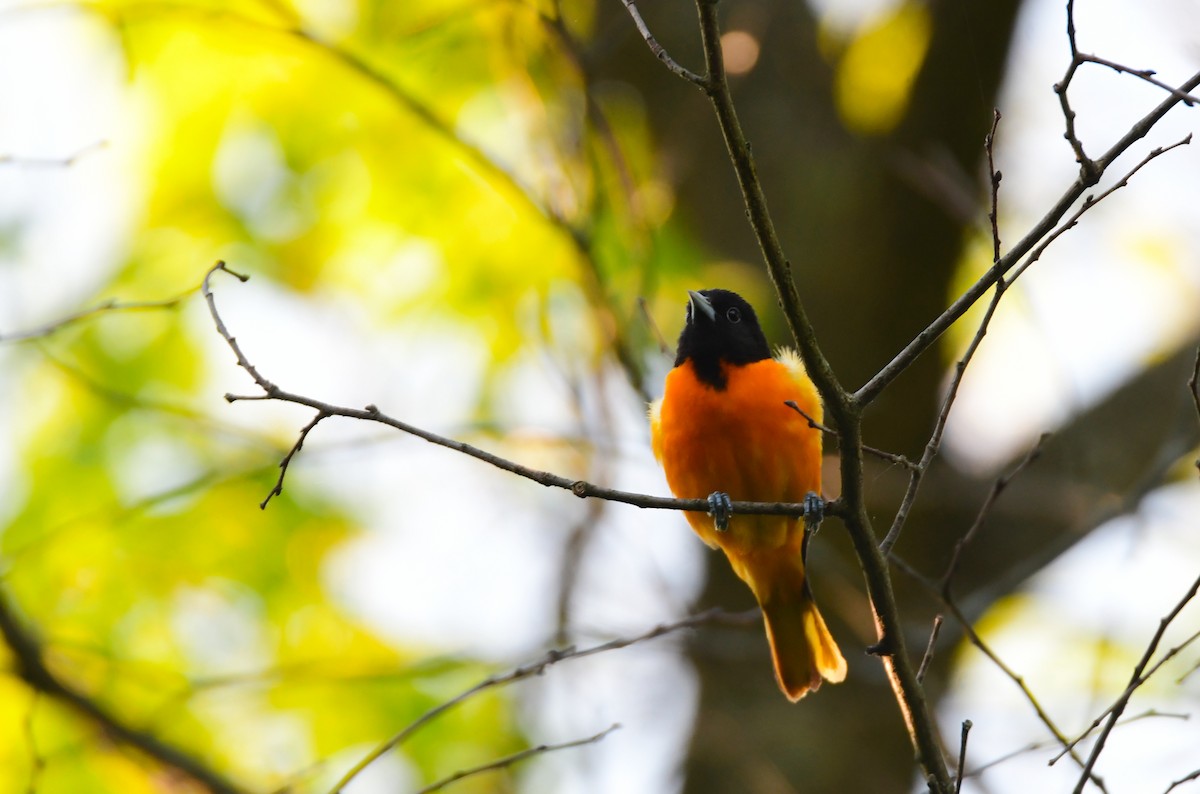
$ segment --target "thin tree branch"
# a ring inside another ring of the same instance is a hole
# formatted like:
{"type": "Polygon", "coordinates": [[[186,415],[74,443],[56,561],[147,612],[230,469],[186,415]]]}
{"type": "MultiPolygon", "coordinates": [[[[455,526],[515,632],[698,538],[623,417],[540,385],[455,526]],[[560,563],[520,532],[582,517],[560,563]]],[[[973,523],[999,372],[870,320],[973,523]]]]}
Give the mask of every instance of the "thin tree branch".
{"type": "MultiPolygon", "coordinates": [[[[1200,421],[1200,347],[1198,347],[1192,374],[1188,381],[1188,386],[1191,393],[1193,402],[1197,412],[1197,417],[1200,421]]],[[[1200,471],[1200,458],[1195,461],[1196,468],[1200,471]]]]}
{"type": "Polygon", "coordinates": [[[1196,595],[1200,587],[1200,577],[1196,578],[1184,595],[1166,616],[1162,618],[1143,655],[1132,671],[1130,681],[1125,690],[1105,713],[1098,717],[1087,730],[1067,746],[1072,748],[1095,728],[1106,715],[1107,719],[1091,750],[1081,776],[1074,789],[1074,794],[1080,794],[1087,782],[1088,777],[1104,748],[1110,734],[1135,691],[1143,684],[1167,661],[1172,658],[1200,636],[1200,632],[1195,633],[1182,643],[1167,651],[1159,661],[1147,670],[1148,665],[1167,629],[1182,610],[1196,595]]]}
{"type": "Polygon", "coordinates": [[[808,372],[838,430],[844,509],[841,515],[856,551],[866,584],[880,639],[870,650],[880,656],[929,789],[936,794],[949,794],[953,787],[939,740],[939,732],[907,652],[902,625],[886,559],[880,550],[866,507],[863,478],[861,401],[845,391],[820,347],[792,277],[791,268],[775,230],[749,144],[741,127],[725,73],[716,0],[696,0],[708,82],[707,93],[712,103],[741,192],[746,211],[789,328],[808,372]]]}
{"type": "MultiPolygon", "coordinates": [[[[986,334],[999,303],[1011,281],[1001,277],[996,282],[994,294],[976,331],[964,354],[956,364],[952,378],[944,396],[929,439],[924,449],[920,460],[911,473],[908,485],[888,532],[879,547],[886,556],[898,540],[905,525],[926,473],[939,451],[946,424],[967,368],[986,334]]],[[[998,192],[1002,174],[995,169],[994,154],[994,141],[1001,115],[994,109],[992,126],[985,138],[985,150],[989,167],[989,181],[991,186],[989,215],[993,245],[993,262],[999,262],[1001,244],[998,223],[998,192]]]]}
{"type": "Polygon", "coordinates": [[[621,0],[633,20],[638,31],[654,55],[673,73],[697,86],[703,90],[708,91],[710,86],[709,79],[703,76],[691,71],[677,63],[658,42],[648,28],[637,7],[635,0],[621,0]]]}
{"type": "MultiPolygon", "coordinates": [[[[977,766],[966,772],[967,778],[976,777],[988,770],[1022,755],[1029,753],[1047,749],[1058,744],[1052,740],[1031,742],[1015,750],[1011,751],[977,766]]],[[[1153,710],[1148,710],[1137,715],[1120,720],[1120,725],[1124,726],[1137,721],[1150,718],[1167,718],[1188,721],[1190,715],[1183,713],[1166,713],[1153,710]]]]}
{"type": "MultiPolygon", "coordinates": [[[[1136,142],[1145,136],[1164,115],[1182,101],[1177,94],[1173,94],[1137,122],[1102,156],[1093,162],[1097,171],[1096,180],[1083,172],[1035,226],[1019,241],[989,270],[911,341],[884,367],[853,394],[863,407],[871,402],[902,372],[930,347],[1002,277],[1013,268],[1049,234],[1056,229],[1060,220],[1109,167],[1136,142]]],[[[1200,85],[1200,71],[1179,86],[1178,91],[1185,93],[1200,85]]]]}
{"type": "Polygon", "coordinates": [[[911,473],[908,486],[895,515],[891,527],[880,545],[882,554],[889,554],[903,530],[925,474],[939,450],[945,427],[952,407],[968,365],[979,347],[1008,284],[1003,278],[996,282],[994,295],[974,336],[960,360],[956,363],[950,384],[942,401],[933,431],[924,449],[921,459],[911,473]]]}
{"type": "Polygon", "coordinates": [[[633,637],[616,639],[582,649],[570,647],[548,651],[540,660],[515,668],[507,673],[492,676],[469,688],[453,698],[435,706],[392,737],[378,746],[357,763],[336,783],[329,794],[337,794],[368,766],[380,757],[404,742],[419,729],[442,714],[484,691],[540,675],[549,667],[564,661],[582,658],[627,647],[681,630],[709,624],[742,625],[759,619],[758,609],[742,613],[729,613],[716,608],[669,624],[661,624],[642,634],[633,637]]]}
{"type": "Polygon", "coordinates": [[[0,154],[0,166],[7,165],[21,167],[56,168],[70,167],[82,158],[94,152],[107,146],[108,142],[104,140],[98,140],[64,157],[32,157],[16,155],[10,153],[0,154]]]}
{"type": "Polygon", "coordinates": [[[1168,92],[1186,106],[1191,107],[1200,102],[1200,98],[1193,94],[1187,93],[1155,78],[1156,71],[1151,69],[1135,69],[1091,54],[1077,53],[1077,57],[1085,62],[1092,63],[1109,68],[1119,73],[1129,74],[1168,92]]]}
{"type": "Polygon", "coordinates": [[[290,464],[295,455],[301,450],[308,435],[319,423],[332,415],[323,411],[318,411],[315,417],[300,432],[296,441],[280,462],[277,483],[260,504],[260,509],[264,509],[273,497],[282,494],[283,483],[290,464]]]}
{"type": "Polygon", "coordinates": [[[0,342],[14,342],[27,341],[45,338],[68,326],[101,314],[115,312],[161,310],[169,310],[177,308],[182,302],[199,291],[200,284],[172,297],[161,300],[128,302],[111,299],[103,301],[95,305],[34,328],[0,335],[0,342]]]}
{"type": "Polygon", "coordinates": [[[1192,137],[1190,133],[1182,139],[1164,147],[1158,147],[1152,150],[1117,182],[1099,194],[1086,196],[1079,208],[1031,251],[1026,259],[1013,272],[1009,279],[1010,283],[1021,275],[1033,264],[1038,261],[1047,248],[1063,234],[1076,226],[1083,215],[1118,190],[1128,186],[1129,180],[1152,161],[1172,150],[1191,143],[1192,137]]]}
{"type": "Polygon", "coordinates": [[[1070,105],[1068,97],[1068,88],[1076,73],[1083,62],[1079,55],[1076,39],[1076,30],[1074,20],[1074,0],[1068,0],[1066,12],[1066,29],[1071,58],[1063,79],[1054,85],[1053,89],[1059,98],[1065,125],[1064,137],[1070,145],[1080,168],[1080,177],[1090,185],[1095,184],[1102,174],[1094,161],[1087,157],[1075,128],[1075,120],[1077,115],[1070,105]]]}
{"type": "MultiPolygon", "coordinates": [[[[708,513],[709,505],[706,499],[676,499],[618,490],[528,467],[466,443],[445,437],[402,421],[383,413],[373,404],[361,409],[335,405],[284,390],[263,376],[245,355],[235,337],[231,335],[217,309],[209,281],[214,272],[224,271],[244,281],[249,277],[230,271],[223,262],[219,262],[208,271],[201,288],[217,331],[233,352],[239,366],[249,374],[262,391],[261,395],[225,395],[226,401],[267,400],[293,403],[314,409],[321,419],[338,416],[380,423],[446,448],[469,456],[503,470],[545,486],[568,490],[580,498],[598,498],[632,505],[643,508],[681,510],[708,513]]],[[[732,511],[739,514],[804,516],[804,503],[734,501],[732,511]]],[[[842,506],[836,501],[826,505],[825,513],[840,516],[842,506]]],[[[305,430],[305,436],[319,420],[315,419],[305,430]]],[[[281,465],[280,487],[287,467],[281,465]]]]}
{"type": "Polygon", "coordinates": [[[993,108],[993,123],[985,139],[985,150],[988,166],[990,189],[990,203],[988,216],[990,224],[993,247],[993,264],[999,262],[1001,255],[1001,240],[998,223],[999,188],[1002,178],[1002,173],[996,168],[994,147],[995,139],[999,123],[1002,117],[998,109],[993,108]]]}
{"type": "MultiPolygon", "coordinates": [[[[982,653],[1007,677],[1015,684],[1032,707],[1037,717],[1061,746],[1066,747],[1069,741],[1044,709],[1022,676],[1009,667],[980,636],[956,602],[942,592],[937,583],[933,582],[915,569],[904,560],[893,553],[890,558],[895,565],[923,587],[957,620],[968,641],[982,653]]],[[[1101,791],[1107,791],[1103,781],[1093,773],[1091,779],[1101,791]]],[[[1073,760],[1082,768],[1085,762],[1072,748],[1070,754],[1073,760]]]]}
{"type": "MultiPolygon", "coordinates": [[[[862,448],[863,452],[874,456],[892,464],[901,466],[911,471],[917,469],[918,464],[912,462],[905,456],[889,452],[864,444],[862,448]]],[[[784,404],[802,416],[807,422],[809,427],[820,431],[836,439],[840,437],[836,430],[818,422],[806,412],[793,400],[786,400],[784,404]]]]}
{"type": "Polygon", "coordinates": [[[556,744],[543,744],[517,752],[488,763],[458,772],[418,790],[415,794],[430,794],[460,780],[487,772],[504,769],[535,756],[597,743],[622,726],[618,722],[606,729],[589,737],[556,744]]]}
{"type": "Polygon", "coordinates": [[[964,770],[968,737],[970,731],[973,726],[972,721],[968,719],[962,722],[960,744],[955,782],[955,794],[960,794],[964,777],[964,770]]]}
{"type": "Polygon", "coordinates": [[[955,545],[949,562],[940,582],[940,590],[944,598],[949,598],[951,581],[957,570],[962,552],[978,533],[985,522],[994,504],[1013,479],[1039,458],[1046,442],[1050,437],[1050,433],[1043,433],[1032,448],[1012,470],[996,479],[979,510],[973,523],[955,545]]]}
{"type": "Polygon", "coordinates": [[[935,653],[937,640],[944,621],[943,615],[939,613],[935,616],[925,651],[917,672],[917,678],[918,682],[923,682],[926,672],[934,657],[935,653]]]}
{"type": "Polygon", "coordinates": [[[1074,0],[1068,0],[1066,10],[1066,29],[1071,59],[1062,80],[1052,87],[1059,98],[1065,125],[1064,138],[1069,142],[1081,168],[1081,173],[1092,178],[1094,185],[1104,170],[1086,156],[1075,128],[1076,112],[1071,108],[1067,95],[1070,84],[1083,64],[1091,63],[1103,66],[1118,72],[1135,76],[1170,93],[1172,97],[1188,107],[1192,106],[1198,101],[1196,97],[1181,89],[1173,87],[1156,79],[1154,70],[1134,69],[1094,55],[1082,53],[1078,47],[1074,13],[1074,0]]]}
{"type": "Polygon", "coordinates": [[[47,666],[41,644],[21,623],[6,595],[0,591],[0,632],[13,655],[16,669],[12,671],[35,691],[55,699],[100,727],[109,739],[138,751],[206,787],[216,794],[238,794],[245,790],[201,760],[166,742],[151,733],[130,724],[114,712],[60,677],[47,666]]]}
{"type": "Polygon", "coordinates": [[[1200,779],[1200,768],[1183,777],[1174,781],[1173,781],[1165,791],[1164,794],[1168,794],[1175,789],[1187,783],[1200,779]]]}
{"type": "Polygon", "coordinates": [[[1198,347],[1192,374],[1188,381],[1188,386],[1192,396],[1193,402],[1197,412],[1198,419],[1200,419],[1200,347],[1198,347]]]}

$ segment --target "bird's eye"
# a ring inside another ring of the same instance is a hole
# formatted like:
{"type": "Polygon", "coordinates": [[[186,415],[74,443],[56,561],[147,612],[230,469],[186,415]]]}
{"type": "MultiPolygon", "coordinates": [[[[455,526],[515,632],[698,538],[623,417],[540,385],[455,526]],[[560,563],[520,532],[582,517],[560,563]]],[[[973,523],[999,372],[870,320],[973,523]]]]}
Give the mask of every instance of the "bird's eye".
{"type": "Polygon", "coordinates": [[[736,307],[730,307],[725,314],[730,323],[739,323],[741,319],[741,315],[739,309],[736,307]]]}

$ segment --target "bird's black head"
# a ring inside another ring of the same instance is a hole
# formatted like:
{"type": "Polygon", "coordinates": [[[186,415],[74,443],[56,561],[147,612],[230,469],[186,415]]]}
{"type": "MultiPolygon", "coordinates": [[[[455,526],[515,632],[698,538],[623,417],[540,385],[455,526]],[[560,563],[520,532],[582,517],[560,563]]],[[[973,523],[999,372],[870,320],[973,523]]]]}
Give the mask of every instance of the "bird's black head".
{"type": "Polygon", "coordinates": [[[753,309],[742,297],[728,290],[706,289],[698,292],[690,291],[685,324],[678,341],[676,367],[690,359],[700,380],[718,390],[725,389],[725,380],[721,370],[721,363],[740,365],[770,358],[770,349],[753,309]]]}

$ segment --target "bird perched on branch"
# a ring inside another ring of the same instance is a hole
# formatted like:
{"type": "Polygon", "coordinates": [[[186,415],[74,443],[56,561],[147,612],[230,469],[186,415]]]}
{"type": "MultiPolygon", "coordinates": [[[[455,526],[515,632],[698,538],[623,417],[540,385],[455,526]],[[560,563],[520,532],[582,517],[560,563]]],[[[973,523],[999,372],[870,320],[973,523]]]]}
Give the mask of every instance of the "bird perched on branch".
{"type": "Polygon", "coordinates": [[[689,293],[685,325],[678,342],[675,364],[666,379],[663,397],[650,408],[653,453],[663,466],[669,487],[677,498],[708,498],[711,513],[687,512],[685,517],[703,541],[724,552],[737,575],[750,586],[762,610],[779,686],[790,701],[797,701],[823,681],[841,682],[846,674],[847,665],[814,602],[806,577],[805,554],[810,533],[804,522],[788,516],[732,515],[731,500],[806,503],[806,518],[820,512],[821,436],[805,417],[785,403],[791,401],[818,424],[823,416],[819,397],[797,354],[785,349],[774,359],[753,309],[741,296],[726,290],[710,289],[689,293]]]}

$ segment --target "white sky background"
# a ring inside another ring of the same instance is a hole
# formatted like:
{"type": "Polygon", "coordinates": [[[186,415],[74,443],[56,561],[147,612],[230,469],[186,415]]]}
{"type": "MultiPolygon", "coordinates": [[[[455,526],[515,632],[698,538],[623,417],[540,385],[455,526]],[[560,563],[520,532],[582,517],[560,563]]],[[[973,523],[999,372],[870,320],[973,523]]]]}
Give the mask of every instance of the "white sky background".
{"type": "MultiPolygon", "coordinates": [[[[319,489],[351,505],[371,532],[336,556],[327,571],[331,591],[396,643],[478,654],[516,665],[541,655],[553,623],[552,593],[561,544],[586,507],[571,496],[514,480],[472,460],[406,438],[335,452],[317,453],[323,445],[370,433],[345,421],[323,425],[289,475],[290,490],[319,489]],[[464,482],[495,509],[487,516],[444,486],[464,482]]],[[[1153,354],[1195,328],[1200,287],[1200,142],[1162,158],[1060,240],[1008,296],[963,388],[947,439],[951,453],[981,468],[997,464],[1070,413],[1096,400],[1153,354]]],[[[0,18],[0,155],[60,159],[104,140],[109,144],[66,168],[0,165],[0,223],[24,222],[30,230],[18,253],[0,252],[0,332],[36,325],[80,307],[121,257],[141,199],[127,174],[137,158],[137,104],[124,91],[124,68],[111,40],[90,19],[63,11],[0,18]]],[[[403,323],[385,335],[365,327],[338,296],[299,301],[261,282],[220,291],[224,315],[253,359],[269,363],[269,376],[295,390],[350,404],[371,403],[424,427],[463,436],[467,404],[427,399],[431,383],[439,395],[471,393],[461,361],[480,360],[484,344],[458,328],[403,323]],[[380,364],[404,358],[407,375],[380,364]]],[[[1099,621],[1117,642],[1142,643],[1200,568],[1194,521],[1200,502],[1194,487],[1176,487],[1154,496],[1136,518],[1115,522],[1035,579],[1022,634],[1000,630],[994,640],[1003,658],[1054,695],[1051,705],[1068,734],[1082,727],[1106,700],[1082,702],[1062,675],[1070,638],[1061,627],[1099,621]]],[[[530,792],[670,792],[695,706],[695,676],[665,639],[556,669],[522,688],[533,741],[558,742],[594,734],[616,721],[626,726],[601,743],[534,764],[526,774],[530,792]]],[[[704,552],[677,516],[612,506],[596,528],[573,617],[598,639],[637,633],[685,612],[701,586],[704,552]]],[[[1001,103],[1002,237],[1014,241],[1069,184],[1075,171],[1052,84],[1062,77],[1067,59],[1062,0],[1028,0],[1001,103]]],[[[541,398],[497,419],[527,437],[588,434],[613,450],[613,486],[667,493],[650,455],[641,403],[610,377],[611,425],[575,413],[551,359],[531,354],[512,369],[511,390],[541,398]]],[[[1189,0],[1080,0],[1077,19],[1081,49],[1136,67],[1153,67],[1166,82],[1179,82],[1200,64],[1200,32],[1189,0]]],[[[967,654],[958,689],[942,711],[948,731],[970,717],[979,763],[1045,737],[1013,685],[967,654]]],[[[1141,791],[1142,774],[1179,777],[1199,765],[1200,721],[1145,720],[1116,732],[1100,766],[1115,791],[1141,791]]],[[[1088,153],[1096,156],[1163,94],[1133,78],[1089,65],[1073,86],[1072,99],[1088,153]]],[[[984,777],[990,792],[1029,791],[1029,781],[1074,780],[1066,761],[1047,774],[1044,752],[999,765],[984,777]]],[[[0,346],[0,437],[13,438],[22,398],[11,352],[0,346]]],[[[277,406],[246,405],[220,409],[222,420],[258,427],[299,427],[308,417],[277,406]]],[[[1125,164],[1200,127],[1200,109],[1176,109],[1125,164]]],[[[245,390],[245,379],[213,334],[212,393],[245,390]]],[[[23,487],[10,444],[0,448],[0,512],[23,487]]],[[[409,774],[394,760],[363,778],[354,791],[391,790],[409,774]]],[[[141,485],[163,476],[161,461],[150,455],[141,485]]],[[[856,3],[827,1],[847,19],[856,3]]],[[[1106,675],[1119,677],[1130,661],[1120,658],[1106,675]]],[[[190,316],[207,325],[201,305],[190,316]]],[[[1195,609],[1180,622],[1196,627],[1195,609]]]]}

